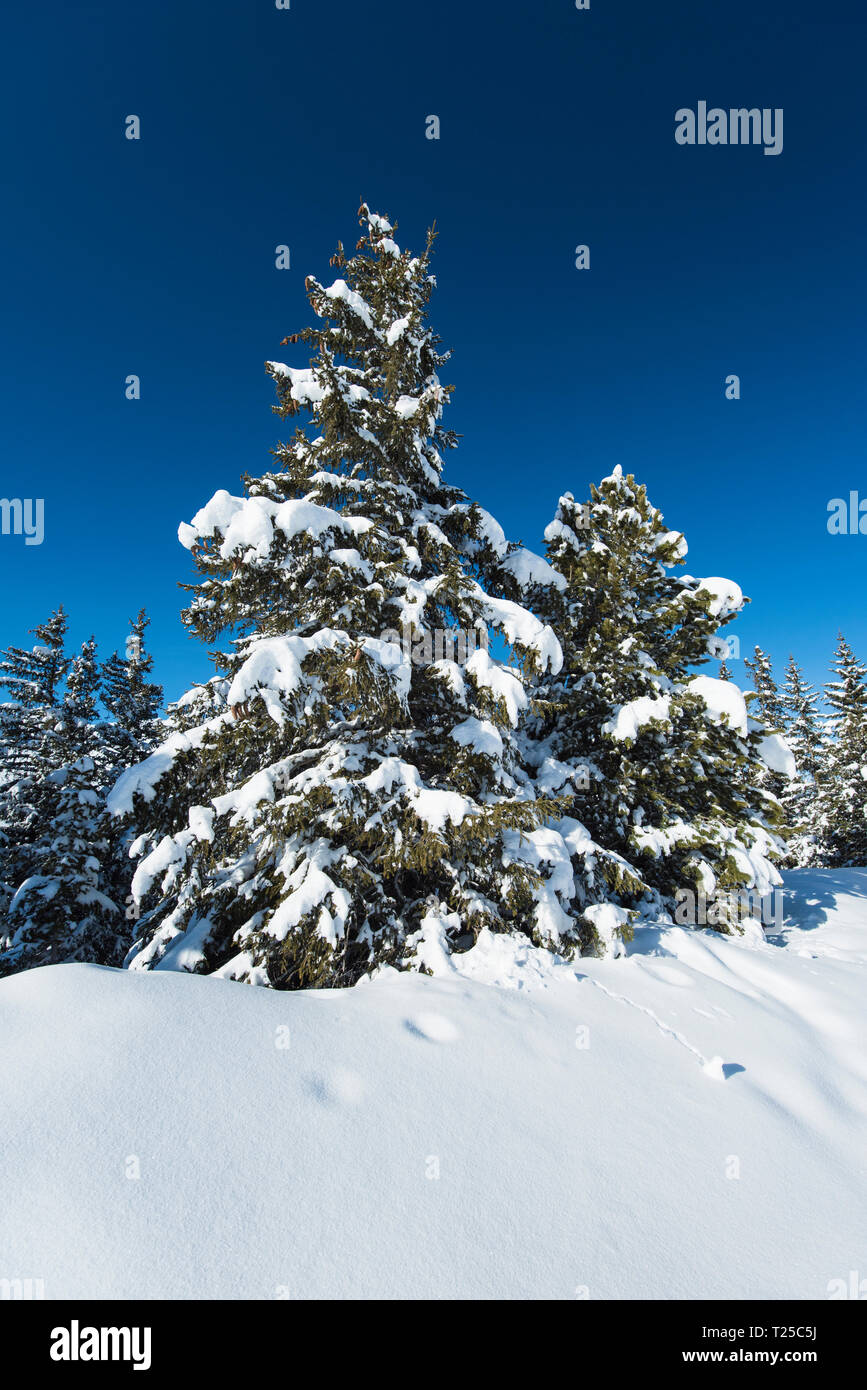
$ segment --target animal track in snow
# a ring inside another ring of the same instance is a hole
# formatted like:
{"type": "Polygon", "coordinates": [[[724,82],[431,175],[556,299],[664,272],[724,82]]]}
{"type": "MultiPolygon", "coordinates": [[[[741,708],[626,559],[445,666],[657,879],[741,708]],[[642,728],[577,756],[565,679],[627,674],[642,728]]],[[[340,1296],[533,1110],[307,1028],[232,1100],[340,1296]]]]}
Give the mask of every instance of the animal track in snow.
{"type": "Polygon", "coordinates": [[[344,1068],[336,1068],[326,1074],[319,1074],[308,1076],[304,1083],[309,1092],[322,1104],[343,1104],[355,1106],[361,1103],[365,1093],[365,1084],[359,1075],[344,1068]]]}
{"type": "Polygon", "coordinates": [[[670,985],[682,988],[693,988],[693,981],[687,973],[667,963],[655,961],[642,962],[644,972],[653,978],[670,985]]]}
{"type": "Polygon", "coordinates": [[[723,1062],[719,1057],[708,1059],[680,1033],[661,1020],[651,1009],[609,989],[598,981],[588,976],[589,982],[610,998],[627,1005],[648,1016],[654,1023],[661,1033],[672,1038],[697,1058],[704,1073],[713,1079],[724,1080],[739,1071],[746,1070],[740,1064],[723,1062]]]}
{"type": "Polygon", "coordinates": [[[405,1025],[408,1031],[429,1041],[440,1042],[451,1042],[457,1040],[459,1033],[451,1021],[439,1014],[428,1012],[423,1012],[406,1021],[405,1025]]]}

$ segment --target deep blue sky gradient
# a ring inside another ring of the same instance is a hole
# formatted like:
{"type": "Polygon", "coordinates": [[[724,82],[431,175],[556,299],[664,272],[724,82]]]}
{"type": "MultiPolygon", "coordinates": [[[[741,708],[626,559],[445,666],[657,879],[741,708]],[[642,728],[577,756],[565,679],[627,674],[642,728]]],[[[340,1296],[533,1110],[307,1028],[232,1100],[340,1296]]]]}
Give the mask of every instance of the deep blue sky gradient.
{"type": "Polygon", "coordinates": [[[304,366],[306,349],[279,348],[280,338],[311,321],[302,282],[309,271],[324,279],[336,239],[354,245],[358,196],[400,222],[399,242],[417,247],[434,218],[440,230],[433,322],[455,354],[444,376],[457,387],[448,422],[465,437],[449,460],[450,478],[495,513],[510,535],[536,549],[563,489],[579,494],[618,463],[635,473],[690,546],[689,572],[734,577],[754,601],[730,632],[768,649],[779,668],[793,649],[814,681],[823,680],[839,626],[867,659],[866,538],[827,535],[827,500],[867,488],[864,445],[865,15],[853,0],[594,1],[586,14],[568,0],[437,0],[294,0],[288,12],[265,0],[151,0],[133,5],[51,1],[4,11],[0,52],[3,179],[2,495],[46,498],[46,540],[40,548],[0,536],[0,645],[27,642],[27,630],[63,601],[76,643],[94,630],[104,654],[123,644],[128,616],[147,605],[158,675],[171,699],[211,672],[204,652],[181,628],[179,582],[192,573],[175,531],[220,486],[237,492],[242,472],[263,472],[282,430],[262,363],[271,356],[304,366]],[[755,148],[683,148],[674,142],[674,111],[703,99],[718,106],[784,107],[784,152],[776,159],[755,148]],[[590,243],[591,271],[574,269],[574,246],[590,243]],[[724,377],[741,375],[742,400],[724,399],[724,377]],[[292,271],[274,268],[276,244],[291,246],[292,271]],[[441,116],[442,140],[425,140],[425,116],[441,116]],[[124,399],[127,374],[141,376],[142,400],[124,399]],[[142,119],[140,142],[123,138],[128,113],[142,119]]]}

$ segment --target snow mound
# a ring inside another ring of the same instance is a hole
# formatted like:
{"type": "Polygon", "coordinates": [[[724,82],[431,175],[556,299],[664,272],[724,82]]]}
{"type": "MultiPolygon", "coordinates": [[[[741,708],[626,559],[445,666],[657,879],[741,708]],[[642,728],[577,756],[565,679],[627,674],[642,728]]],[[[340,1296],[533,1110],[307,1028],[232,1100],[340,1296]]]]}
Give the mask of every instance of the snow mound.
{"type": "Polygon", "coordinates": [[[615,741],[636,740],[640,729],[654,721],[664,722],[668,719],[670,710],[670,697],[665,695],[657,697],[640,697],[619,707],[615,718],[602,725],[601,733],[609,734],[615,741]]]}
{"type": "Polygon", "coordinates": [[[700,675],[691,679],[688,684],[689,691],[701,697],[707,706],[707,716],[712,722],[725,723],[745,736],[748,728],[748,719],[745,699],[741,691],[734,682],[700,675]]]}
{"type": "Polygon", "coordinates": [[[769,734],[762,739],[759,745],[759,753],[762,760],[768,768],[791,779],[797,777],[797,769],[794,756],[786,741],[778,734],[769,734]]]}
{"type": "Polygon", "coordinates": [[[725,617],[740,612],[744,605],[744,599],[742,591],[738,584],[731,580],[719,577],[706,577],[701,580],[697,587],[699,591],[710,593],[710,611],[714,616],[725,617]]]}
{"type": "Polygon", "coordinates": [[[710,932],[645,926],[620,960],[563,962],[520,939],[483,934],[472,952],[442,961],[435,977],[385,971],[353,990],[282,994],[174,972],[130,973],[77,965],[38,969],[0,982],[0,1107],[4,1129],[0,1245],[7,1274],[44,1278],[48,1298],[571,1298],[585,1286],[591,1298],[827,1298],[828,1283],[860,1265],[867,1206],[861,1175],[867,1106],[864,989],[867,967],[867,870],[803,871],[787,876],[788,925],[775,940],[722,938],[710,932]]]}

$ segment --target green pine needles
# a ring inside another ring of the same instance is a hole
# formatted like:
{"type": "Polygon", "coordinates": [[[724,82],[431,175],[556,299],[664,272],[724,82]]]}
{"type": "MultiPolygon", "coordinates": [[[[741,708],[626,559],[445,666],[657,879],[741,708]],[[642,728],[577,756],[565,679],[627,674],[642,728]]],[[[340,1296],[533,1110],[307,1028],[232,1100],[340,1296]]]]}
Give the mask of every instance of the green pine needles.
{"type": "Polygon", "coordinates": [[[491,548],[486,515],[443,478],[443,455],[457,440],[440,422],[451,391],[438,377],[446,358],[427,322],[432,234],[421,257],[398,249],[390,223],[361,207],[362,239],[350,261],[337,249],[341,277],[328,287],[308,278],[308,296],[320,325],[295,337],[314,351],[307,367],[266,364],[278,390],[277,414],[286,421],[306,411],[312,423],[274,450],[279,469],[244,481],[244,496],[219,492],[180,533],[201,574],[184,620],[192,633],[214,645],[222,703],[203,724],[173,735],[165,749],[121,780],[112,801],[141,825],[134,890],[145,909],[131,967],[148,969],[160,963],[282,987],[352,983],[376,965],[416,960],[487,929],[547,935],[549,916],[566,919],[541,841],[556,805],[533,785],[516,734],[533,672],[559,667],[563,655],[552,630],[520,605],[485,589],[483,579],[491,548]],[[436,633],[499,632],[515,651],[518,666],[509,667],[478,644],[466,661],[416,659],[416,648],[436,650],[436,633]]]}
{"type": "Polygon", "coordinates": [[[393,224],[361,204],[361,237],[350,257],[338,243],[333,282],[305,281],[314,323],[286,340],[299,360],[265,363],[289,437],[276,445],[268,472],[244,476],[238,495],[220,489],[178,533],[197,570],[182,621],[209,649],[216,673],[158,717],[161,695],[144,648],[145,613],[135,619],[125,653],[99,667],[92,641],[73,660],[65,655],[63,610],[37,631],[33,650],[8,649],[0,673],[13,699],[0,708],[0,973],[71,958],[214,975],[280,989],[349,985],[384,966],[437,972],[488,933],[517,934],[562,955],[620,953],[641,923],[676,922],[736,931],[739,894],[758,899],[780,887],[779,865],[867,863],[867,674],[841,637],[827,717],[793,659],[780,692],[768,656],[758,647],[746,696],[732,676],[722,632],[748,602],[732,580],[685,575],[686,539],[668,527],[640,484],[617,468],[580,502],[567,492],[545,532],[546,558],[509,542],[494,518],[444,476],[458,437],[443,423],[453,388],[440,379],[448,358],[429,322],[434,232],[419,255],[400,249],[393,224]],[[683,918],[684,897],[705,904],[705,917],[683,918]]]}
{"type": "Polygon", "coordinates": [[[129,932],[123,904],[130,893],[129,833],[106,812],[106,794],[121,770],[147,753],[155,741],[162,690],[145,679],[152,663],[142,644],[147,620],[143,611],[132,625],[126,658],[115,654],[100,668],[94,638],[87,639],[73,658],[66,655],[67,616],[61,608],[33,632],[37,642],[31,650],[10,647],[0,661],[0,679],[13,698],[0,709],[0,976],[43,965],[79,961],[120,966],[129,947],[129,932]]]}

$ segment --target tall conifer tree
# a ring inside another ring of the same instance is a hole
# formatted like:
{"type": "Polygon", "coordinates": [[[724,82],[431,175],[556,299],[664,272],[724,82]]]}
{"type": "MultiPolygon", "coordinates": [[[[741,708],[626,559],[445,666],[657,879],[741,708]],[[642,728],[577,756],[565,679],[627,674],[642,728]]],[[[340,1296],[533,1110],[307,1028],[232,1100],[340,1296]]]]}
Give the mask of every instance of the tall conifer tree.
{"type": "Polygon", "coordinates": [[[825,755],[821,718],[818,711],[818,695],[807,681],[794,657],[790,655],[782,695],[787,741],[795,760],[797,774],[783,791],[781,796],[786,822],[793,832],[788,848],[787,861],[794,866],[802,867],[816,862],[818,851],[817,837],[818,793],[825,755]]]}
{"type": "MultiPolygon", "coordinates": [[[[774,676],[771,659],[760,647],[755,646],[755,661],[745,660],[744,665],[751,672],[754,690],[746,693],[751,715],[760,720],[768,734],[784,735],[786,730],[786,709],[784,700],[774,676]]],[[[760,775],[760,780],[765,790],[782,802],[789,788],[789,778],[772,768],[766,768],[760,775]]],[[[791,858],[787,852],[787,862],[791,858]]]]}
{"type": "Polygon", "coordinates": [[[147,969],[159,964],[279,987],[349,983],[382,961],[431,968],[450,950],[468,945],[482,928],[518,929],[557,945],[573,928],[561,905],[572,893],[569,856],[561,836],[545,824],[551,809],[524,768],[514,732],[528,701],[524,677],[562,660],[555,634],[518,604],[490,594],[479,583],[499,532],[494,521],[443,479],[443,455],[457,440],[440,422],[451,391],[438,377],[446,358],[427,322],[433,235],[419,257],[398,248],[390,222],[361,207],[362,236],[350,260],[338,245],[335,283],[305,282],[318,325],[285,341],[306,343],[313,354],[307,367],[266,363],[278,393],[277,413],[285,422],[309,411],[313,432],[301,428],[275,451],[278,470],[245,479],[243,497],[220,490],[180,533],[200,572],[184,620],[191,633],[214,646],[218,678],[173,712],[176,730],[162,748],[120,780],[110,799],[117,814],[133,813],[140,832],[134,890],[145,911],[130,965],[147,969]],[[521,669],[493,659],[486,631],[503,634],[521,669]]]}
{"type": "MultiPolygon", "coordinates": [[[[149,621],[143,608],[131,622],[123,656],[115,651],[102,666],[102,702],[110,718],[104,727],[104,756],[107,764],[109,785],[114,783],[124,770],[138,763],[150,753],[168,730],[158,716],[163,697],[162,687],[149,679],[153,668],[153,658],[146,649],[145,634],[149,621]]],[[[107,890],[113,901],[123,906],[125,921],[128,927],[126,945],[128,950],[133,938],[133,924],[139,914],[130,891],[134,867],[129,854],[135,832],[127,821],[115,820],[109,826],[110,848],[106,864],[107,890]]]]}
{"type": "MultiPolygon", "coordinates": [[[[611,901],[625,909],[673,909],[679,890],[703,892],[710,906],[708,925],[730,926],[729,895],[742,889],[763,894],[780,882],[774,863],[782,848],[775,831],[780,812],[758,787],[765,765],[761,756],[786,756],[748,716],[743,695],[735,683],[694,673],[694,668],[727,653],[717,630],[735,618],[746,600],[732,581],[676,575],[687,549],[683,534],[668,530],[642,487],[617,467],[582,507],[567,493],[546,532],[549,561],[563,584],[525,582],[522,593],[561,635],[565,657],[563,671],[540,682],[540,718],[536,728],[536,760],[542,771],[559,766],[573,771],[547,784],[571,787],[571,812],[595,843],[622,858],[611,884],[611,901]],[[585,785],[575,782],[576,769],[586,770],[585,785]]],[[[592,937],[598,914],[589,913],[588,933],[592,937]]],[[[584,876],[581,864],[575,863],[576,880],[584,876]]]]}
{"type": "Polygon", "coordinates": [[[109,853],[108,820],[103,797],[104,778],[102,740],[97,718],[99,675],[94,638],[90,638],[70,664],[64,695],[54,712],[46,760],[51,767],[43,779],[40,807],[42,819],[30,849],[30,872],[17,889],[9,905],[7,946],[0,959],[0,975],[38,966],[73,961],[120,964],[123,957],[119,940],[120,912],[106,893],[106,861],[109,853]]]}
{"type": "MultiPolygon", "coordinates": [[[[0,706],[0,746],[3,760],[0,772],[0,902],[4,918],[18,885],[33,871],[33,847],[52,805],[53,789],[46,779],[56,765],[56,726],[69,662],[64,650],[67,621],[62,605],[47,621],[32,631],[36,641],[32,649],[9,647],[0,661],[0,682],[13,698],[0,706]]],[[[7,927],[0,927],[0,944],[8,935],[7,927]]]]}
{"type": "Polygon", "coordinates": [[[831,866],[867,866],[867,669],[856,657],[851,647],[840,633],[836,658],[832,671],[836,678],[826,685],[825,698],[832,711],[827,725],[830,739],[820,786],[820,817],[823,859],[831,866]]]}
{"type": "Polygon", "coordinates": [[[116,650],[103,665],[101,674],[102,702],[110,717],[105,733],[106,750],[113,760],[116,778],[121,770],[141,760],[156,742],[162,730],[158,715],[163,699],[162,687],[149,679],[153,668],[153,660],[145,645],[145,633],[149,621],[143,608],[131,624],[123,657],[116,650]]]}
{"type": "Polygon", "coordinates": [[[786,723],[785,704],[774,675],[771,658],[757,645],[754,650],[756,660],[745,659],[744,664],[752,674],[754,691],[756,698],[755,703],[760,711],[762,721],[769,730],[783,733],[786,723]]]}

